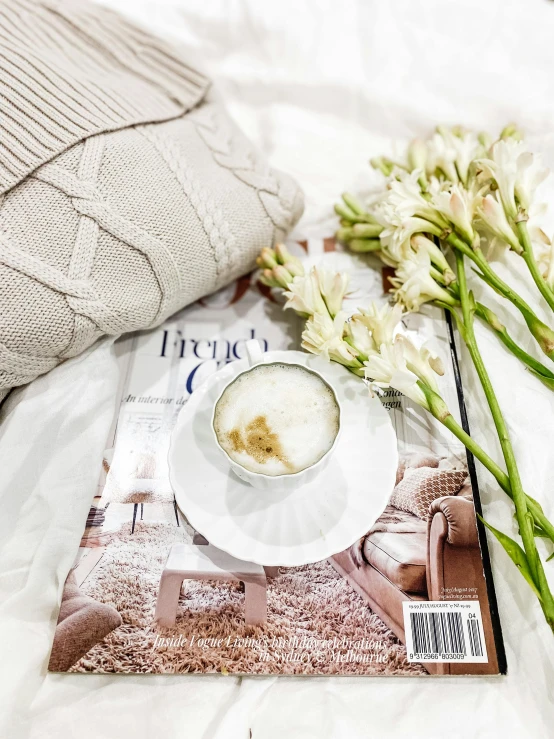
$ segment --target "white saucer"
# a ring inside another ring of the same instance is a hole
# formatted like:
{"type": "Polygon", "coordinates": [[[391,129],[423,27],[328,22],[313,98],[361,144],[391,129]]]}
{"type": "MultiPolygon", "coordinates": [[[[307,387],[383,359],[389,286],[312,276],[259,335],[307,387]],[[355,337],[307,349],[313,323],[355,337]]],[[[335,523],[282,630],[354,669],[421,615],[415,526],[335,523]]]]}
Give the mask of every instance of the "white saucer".
{"type": "Polygon", "coordinates": [[[298,566],[322,560],[347,548],[370,529],[385,507],[393,489],[398,461],[396,437],[388,414],[377,398],[370,398],[365,384],[341,366],[310,354],[296,351],[272,351],[263,356],[269,361],[295,362],[319,371],[334,388],[342,407],[341,434],[332,458],[317,478],[286,495],[256,490],[233,474],[216,448],[210,426],[213,406],[223,387],[248,366],[246,360],[233,361],[207,379],[193,394],[180,413],[172,435],[169,453],[169,476],[179,506],[193,527],[217,547],[240,559],[264,565],[298,566]]]}

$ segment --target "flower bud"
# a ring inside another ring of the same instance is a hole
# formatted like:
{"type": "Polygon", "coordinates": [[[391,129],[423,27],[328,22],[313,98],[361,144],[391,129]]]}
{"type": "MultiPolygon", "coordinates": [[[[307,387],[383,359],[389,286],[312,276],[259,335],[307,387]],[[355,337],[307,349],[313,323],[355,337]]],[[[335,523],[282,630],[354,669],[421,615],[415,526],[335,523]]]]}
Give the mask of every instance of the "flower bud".
{"type": "Polygon", "coordinates": [[[505,126],[500,135],[500,139],[504,140],[510,138],[516,141],[523,141],[523,135],[521,131],[517,127],[514,123],[512,123],[505,126]]]}
{"type": "Polygon", "coordinates": [[[341,225],[348,225],[357,218],[356,213],[349,208],[342,204],[335,204],[334,209],[335,213],[342,219],[348,223],[341,225]]]}
{"type": "Polygon", "coordinates": [[[265,285],[269,287],[276,287],[278,286],[274,278],[272,269],[264,269],[259,277],[260,282],[265,285]]]}
{"type": "Polygon", "coordinates": [[[288,251],[285,245],[281,243],[275,244],[274,251],[277,259],[277,263],[283,265],[287,261],[293,258],[288,251]]]}
{"type": "Polygon", "coordinates": [[[383,230],[382,226],[378,224],[364,223],[355,224],[352,229],[353,236],[357,238],[375,238],[379,236],[383,230]]]}
{"type": "Polygon", "coordinates": [[[336,240],[342,243],[348,243],[354,236],[352,227],[343,227],[338,229],[335,235],[336,240]]]}
{"type": "Polygon", "coordinates": [[[346,192],[341,195],[343,200],[347,207],[357,215],[360,215],[364,213],[364,209],[361,203],[354,196],[347,192],[346,192]]]}
{"type": "Polygon", "coordinates": [[[425,142],[420,139],[414,139],[410,144],[408,150],[408,160],[411,171],[416,170],[420,170],[425,171],[427,159],[427,148],[425,142]]]}
{"type": "Polygon", "coordinates": [[[387,177],[389,177],[394,169],[395,165],[391,160],[381,156],[382,157],[375,157],[370,160],[370,163],[373,168],[379,170],[387,177]]]}
{"type": "Polygon", "coordinates": [[[299,276],[304,276],[304,269],[302,265],[299,260],[295,260],[292,256],[289,261],[284,264],[285,269],[294,277],[299,276]]]}
{"type": "Polygon", "coordinates": [[[293,277],[287,269],[283,265],[278,265],[272,270],[273,276],[278,286],[282,287],[286,290],[293,281],[293,277]]]}
{"type": "Polygon", "coordinates": [[[257,261],[259,267],[265,267],[271,269],[278,264],[275,253],[272,249],[268,247],[264,247],[261,251],[257,261]]]}

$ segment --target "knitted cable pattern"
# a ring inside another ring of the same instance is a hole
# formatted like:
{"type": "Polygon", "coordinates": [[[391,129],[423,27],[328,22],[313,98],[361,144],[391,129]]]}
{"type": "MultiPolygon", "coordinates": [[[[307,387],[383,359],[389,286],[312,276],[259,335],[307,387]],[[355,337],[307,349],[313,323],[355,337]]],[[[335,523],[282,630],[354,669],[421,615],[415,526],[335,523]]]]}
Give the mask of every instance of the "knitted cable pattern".
{"type": "Polygon", "coordinates": [[[91,136],[60,157],[39,167],[17,187],[0,197],[0,283],[11,287],[0,292],[0,401],[8,388],[27,383],[65,359],[73,357],[104,334],[118,335],[127,331],[157,325],[174,312],[252,268],[259,247],[281,238],[301,214],[299,189],[286,177],[270,170],[246,139],[237,131],[217,105],[210,103],[195,111],[195,116],[207,107],[209,124],[189,123],[190,113],[180,119],[91,136]],[[43,337],[35,326],[48,326],[48,319],[61,330],[48,330],[53,338],[43,337]],[[155,177],[159,189],[153,194],[149,182],[155,177]],[[233,188],[221,173],[233,173],[233,188]],[[141,174],[138,181],[128,174],[128,168],[141,174]],[[164,204],[153,209],[150,199],[164,204]],[[60,207],[60,221],[56,221],[56,207],[60,207]],[[25,306],[16,297],[24,294],[25,306]]]}
{"type": "Polygon", "coordinates": [[[215,205],[207,189],[201,185],[192,168],[183,157],[175,140],[165,133],[164,129],[153,125],[139,127],[141,132],[156,148],[173,174],[182,187],[202,224],[208,238],[213,249],[218,277],[223,279],[230,266],[231,253],[235,244],[235,239],[221,209],[215,205]]]}
{"type": "Polygon", "coordinates": [[[230,171],[245,184],[254,189],[265,211],[280,235],[285,234],[292,228],[295,209],[295,199],[298,195],[298,190],[293,181],[283,177],[277,177],[264,158],[250,146],[246,146],[233,135],[233,127],[229,118],[220,116],[217,106],[203,105],[191,112],[189,118],[195,125],[199,134],[211,151],[216,162],[230,171]]]}

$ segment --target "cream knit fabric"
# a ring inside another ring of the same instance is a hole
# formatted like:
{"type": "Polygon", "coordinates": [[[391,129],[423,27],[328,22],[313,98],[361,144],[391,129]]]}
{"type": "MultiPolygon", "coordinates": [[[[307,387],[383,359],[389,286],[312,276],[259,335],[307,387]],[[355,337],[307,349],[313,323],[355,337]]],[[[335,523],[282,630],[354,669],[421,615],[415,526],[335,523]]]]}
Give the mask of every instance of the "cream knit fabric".
{"type": "Polygon", "coordinates": [[[46,0],[3,0],[0,9],[0,400],[10,388],[27,382],[93,343],[98,337],[154,326],[173,312],[251,269],[258,249],[284,237],[302,213],[302,195],[291,178],[271,170],[214,99],[207,98],[208,81],[169,46],[99,6],[46,0]]]}

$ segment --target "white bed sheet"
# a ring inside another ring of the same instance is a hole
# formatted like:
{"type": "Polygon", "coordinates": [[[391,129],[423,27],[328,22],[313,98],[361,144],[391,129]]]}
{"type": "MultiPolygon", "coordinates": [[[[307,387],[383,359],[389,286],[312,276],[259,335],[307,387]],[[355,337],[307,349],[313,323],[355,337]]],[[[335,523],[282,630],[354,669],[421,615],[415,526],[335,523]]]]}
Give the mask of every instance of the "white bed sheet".
{"type": "MultiPolygon", "coordinates": [[[[507,678],[398,678],[240,679],[228,677],[46,675],[46,668],[63,580],[73,560],[92,493],[111,416],[117,380],[111,345],[107,342],[13,395],[2,408],[0,431],[0,737],[10,739],[145,737],[229,739],[400,737],[545,737],[553,735],[554,640],[523,580],[494,541],[491,545],[495,580],[510,670],[507,678]]],[[[306,192],[307,209],[297,235],[331,235],[335,222],[331,206],[342,189],[362,191],[376,181],[366,163],[370,156],[395,150],[409,136],[426,134],[437,122],[458,123],[495,130],[513,119],[523,126],[554,167],[554,4],[545,1],[467,0],[458,3],[435,0],[349,0],[339,3],[328,0],[108,0],[113,7],[191,47],[218,85],[237,121],[278,166],[296,176],[306,192]]],[[[553,396],[501,349],[491,336],[480,330],[479,339],[510,426],[526,488],[554,515],[553,396]]],[[[491,424],[466,358],[462,357],[471,426],[478,440],[499,456],[491,424]]],[[[507,531],[515,531],[508,504],[483,473],[480,478],[487,519],[507,531]]],[[[499,266],[519,280],[512,263],[499,266]]],[[[502,305],[497,311],[511,323],[511,313],[502,305]]]]}

